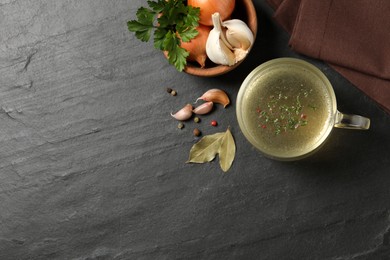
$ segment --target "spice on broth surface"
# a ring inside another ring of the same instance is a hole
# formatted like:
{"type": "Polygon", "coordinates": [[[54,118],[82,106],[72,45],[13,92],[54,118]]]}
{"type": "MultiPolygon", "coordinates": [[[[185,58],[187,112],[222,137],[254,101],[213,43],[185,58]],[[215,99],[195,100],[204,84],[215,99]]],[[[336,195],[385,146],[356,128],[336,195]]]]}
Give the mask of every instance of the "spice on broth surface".
{"type": "Polygon", "coordinates": [[[281,90],[265,98],[261,97],[259,104],[256,108],[256,112],[258,116],[258,127],[268,131],[273,131],[275,135],[279,135],[279,134],[294,130],[300,127],[306,126],[308,124],[309,120],[307,113],[307,109],[315,110],[316,106],[310,103],[308,99],[313,89],[307,90],[301,88],[297,95],[291,96],[288,95],[281,90]]]}

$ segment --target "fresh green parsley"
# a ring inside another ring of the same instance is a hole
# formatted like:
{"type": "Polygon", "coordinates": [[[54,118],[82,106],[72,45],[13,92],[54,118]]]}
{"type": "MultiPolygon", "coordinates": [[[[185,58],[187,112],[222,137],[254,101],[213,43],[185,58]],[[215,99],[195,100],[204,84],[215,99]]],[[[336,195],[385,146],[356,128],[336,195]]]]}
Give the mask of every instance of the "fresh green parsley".
{"type": "Polygon", "coordinates": [[[129,31],[134,32],[136,37],[143,42],[149,41],[152,35],[154,36],[154,48],[167,52],[167,54],[169,63],[175,66],[178,71],[182,71],[185,67],[187,63],[186,59],[190,53],[180,46],[181,41],[188,42],[195,37],[199,32],[195,29],[198,25],[200,9],[185,5],[183,0],[157,0],[155,1],[147,1],[149,7],[140,7],[136,12],[137,20],[132,20],[127,22],[129,31]]]}

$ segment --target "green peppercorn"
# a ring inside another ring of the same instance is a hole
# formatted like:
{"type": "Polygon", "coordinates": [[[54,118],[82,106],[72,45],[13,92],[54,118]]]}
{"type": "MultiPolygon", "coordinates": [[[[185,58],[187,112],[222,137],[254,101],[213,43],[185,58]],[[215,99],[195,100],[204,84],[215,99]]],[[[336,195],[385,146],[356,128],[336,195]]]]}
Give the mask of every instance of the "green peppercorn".
{"type": "Polygon", "coordinates": [[[197,128],[196,127],[193,131],[193,135],[197,137],[201,135],[201,131],[197,128]]]}
{"type": "Polygon", "coordinates": [[[200,122],[200,118],[198,117],[194,117],[194,119],[193,119],[195,123],[199,123],[200,122]]]}
{"type": "Polygon", "coordinates": [[[173,96],[176,96],[177,94],[178,93],[174,90],[172,90],[170,94],[173,96]]]}
{"type": "Polygon", "coordinates": [[[184,124],[180,122],[179,124],[178,122],[177,128],[179,129],[183,129],[184,128],[184,124]]]}

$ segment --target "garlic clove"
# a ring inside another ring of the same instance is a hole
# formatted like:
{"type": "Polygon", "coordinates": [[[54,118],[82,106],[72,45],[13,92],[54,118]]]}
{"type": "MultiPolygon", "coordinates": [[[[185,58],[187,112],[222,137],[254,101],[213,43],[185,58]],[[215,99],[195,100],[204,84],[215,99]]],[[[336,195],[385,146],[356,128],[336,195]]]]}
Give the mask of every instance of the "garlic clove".
{"type": "Polygon", "coordinates": [[[222,52],[223,53],[225,54],[225,63],[224,61],[223,65],[227,65],[231,66],[235,64],[236,62],[236,58],[234,52],[233,52],[229,49],[227,45],[224,44],[222,40],[220,40],[220,44],[222,52]]]}
{"type": "Polygon", "coordinates": [[[200,115],[206,114],[210,112],[212,110],[213,106],[213,102],[209,101],[205,103],[203,103],[203,104],[199,106],[194,109],[193,108],[193,113],[200,115]]]}
{"type": "Polygon", "coordinates": [[[220,89],[211,89],[207,91],[204,94],[196,100],[195,103],[199,100],[202,100],[208,102],[210,101],[214,103],[218,103],[223,105],[225,108],[230,102],[228,95],[222,90],[220,89]]]}
{"type": "Polygon", "coordinates": [[[212,61],[217,64],[226,65],[230,66],[235,64],[235,57],[232,46],[228,42],[225,37],[223,30],[221,26],[221,21],[219,13],[212,14],[212,18],[214,27],[210,32],[208,38],[206,42],[206,51],[208,58],[212,61]]]}
{"type": "Polygon", "coordinates": [[[254,41],[254,36],[252,32],[245,22],[241,20],[237,19],[231,19],[233,20],[228,20],[223,22],[222,25],[227,28],[226,35],[227,40],[234,48],[238,48],[246,50],[248,50],[253,43],[254,41]]]}
{"type": "Polygon", "coordinates": [[[192,115],[193,106],[190,104],[188,104],[174,114],[171,113],[171,116],[175,118],[176,120],[183,121],[188,120],[192,115]]]}

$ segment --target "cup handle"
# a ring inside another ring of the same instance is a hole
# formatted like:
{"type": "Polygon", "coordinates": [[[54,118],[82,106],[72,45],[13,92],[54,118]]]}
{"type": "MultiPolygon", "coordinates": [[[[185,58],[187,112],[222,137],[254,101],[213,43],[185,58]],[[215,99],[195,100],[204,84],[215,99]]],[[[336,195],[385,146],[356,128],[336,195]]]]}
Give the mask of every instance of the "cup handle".
{"type": "Polygon", "coordinates": [[[341,128],[351,129],[362,130],[368,130],[370,127],[370,119],[359,115],[344,114],[338,111],[337,110],[336,117],[334,127],[341,128]]]}

